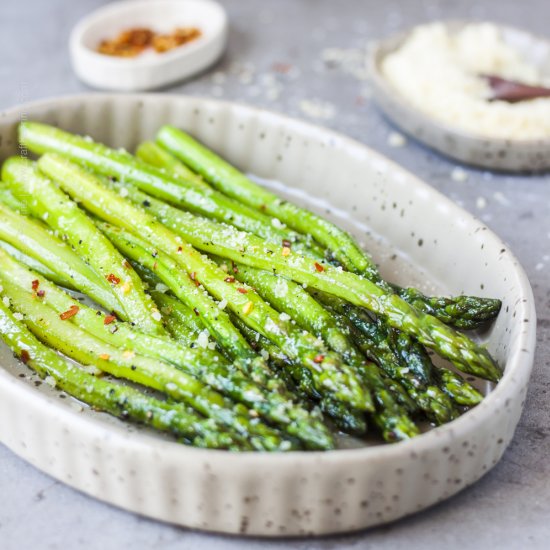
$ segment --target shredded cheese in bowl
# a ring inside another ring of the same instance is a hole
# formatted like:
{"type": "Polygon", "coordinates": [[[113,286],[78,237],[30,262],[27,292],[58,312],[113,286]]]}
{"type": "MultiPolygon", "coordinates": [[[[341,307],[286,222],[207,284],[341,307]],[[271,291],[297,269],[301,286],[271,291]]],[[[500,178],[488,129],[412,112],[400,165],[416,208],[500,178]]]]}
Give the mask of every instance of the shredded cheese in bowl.
{"type": "Polygon", "coordinates": [[[497,27],[487,23],[468,24],[457,32],[451,32],[442,22],[417,27],[397,50],[384,58],[381,68],[384,75],[393,87],[412,105],[441,122],[467,132],[492,138],[513,139],[537,139],[550,137],[550,98],[541,98],[513,103],[502,101],[489,101],[492,91],[487,80],[481,75],[493,75],[530,85],[550,86],[550,78],[545,79],[536,66],[524,59],[520,53],[504,41],[497,27]]]}

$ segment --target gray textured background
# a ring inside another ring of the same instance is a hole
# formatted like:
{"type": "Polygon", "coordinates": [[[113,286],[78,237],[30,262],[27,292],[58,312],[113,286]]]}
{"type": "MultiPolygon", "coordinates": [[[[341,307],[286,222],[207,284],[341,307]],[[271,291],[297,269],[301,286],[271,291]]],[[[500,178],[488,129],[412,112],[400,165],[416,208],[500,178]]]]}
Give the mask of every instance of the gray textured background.
{"type": "MultiPolygon", "coordinates": [[[[370,40],[419,22],[441,18],[484,18],[514,24],[544,35],[548,30],[550,3],[546,0],[362,0],[224,0],[232,24],[228,52],[217,66],[193,81],[168,89],[172,92],[219,97],[250,103],[308,119],[307,106],[312,100],[328,103],[327,118],[319,122],[355,138],[391,157],[478,216],[508,243],[527,271],[535,293],[539,319],[537,356],[526,407],[514,440],[501,462],[481,481],[448,502],[394,524],[357,535],[305,541],[262,541],[213,536],[163,525],[120,511],[77,493],[35,470],[0,445],[0,550],[71,548],[134,549],[148,548],[225,549],[293,548],[298,549],[366,548],[414,550],[424,548],[547,548],[550,535],[550,410],[547,393],[550,386],[550,176],[508,176],[467,169],[468,181],[459,182],[450,177],[455,164],[413,143],[395,149],[387,141],[392,129],[370,102],[368,90],[355,68],[327,62],[326,48],[348,49],[345,58],[349,60],[370,40]]],[[[84,91],[71,69],[67,51],[67,37],[74,22],[104,1],[99,0],[0,0],[0,109],[37,98],[84,91]]]]}

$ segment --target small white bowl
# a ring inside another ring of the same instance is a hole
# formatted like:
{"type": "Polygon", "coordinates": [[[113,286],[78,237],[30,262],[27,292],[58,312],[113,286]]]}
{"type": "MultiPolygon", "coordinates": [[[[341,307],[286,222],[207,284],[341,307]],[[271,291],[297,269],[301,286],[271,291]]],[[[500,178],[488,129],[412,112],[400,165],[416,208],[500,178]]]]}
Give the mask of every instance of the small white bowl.
{"type": "MultiPolygon", "coordinates": [[[[497,139],[469,132],[438,120],[409,103],[407,99],[393,87],[383,74],[381,67],[384,58],[399,48],[414,29],[374,43],[369,54],[368,62],[370,79],[375,100],[381,109],[391,121],[417,140],[444,154],[467,164],[491,169],[515,172],[536,172],[550,169],[550,138],[531,139],[497,139]]],[[[497,25],[504,41],[520,51],[525,57],[540,68],[543,74],[550,75],[550,42],[522,30],[505,26],[497,25]]],[[[470,22],[451,21],[444,23],[451,32],[456,32],[470,22]]]]}
{"type": "Polygon", "coordinates": [[[191,76],[204,69],[216,61],[225,49],[227,37],[227,16],[222,6],[211,0],[129,0],[108,5],[95,11],[80,21],[72,31],[70,39],[70,50],[73,67],[78,77],[87,84],[96,88],[119,91],[152,90],[191,76]],[[138,27],[147,27],[159,32],[171,33],[176,27],[197,27],[203,32],[199,38],[165,53],[158,53],[152,50],[131,58],[114,57],[98,53],[96,49],[102,40],[116,37],[122,30],[138,27]]]}

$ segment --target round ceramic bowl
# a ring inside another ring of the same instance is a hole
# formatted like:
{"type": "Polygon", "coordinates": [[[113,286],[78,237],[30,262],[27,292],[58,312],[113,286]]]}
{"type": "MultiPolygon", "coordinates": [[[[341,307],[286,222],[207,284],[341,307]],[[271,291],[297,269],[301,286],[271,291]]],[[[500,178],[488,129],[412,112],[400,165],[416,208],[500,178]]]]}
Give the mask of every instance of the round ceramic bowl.
{"type": "Polygon", "coordinates": [[[130,151],[141,141],[152,138],[159,126],[169,122],[186,129],[229,160],[291,198],[321,213],[355,234],[382,264],[384,274],[397,282],[417,285],[429,292],[471,293],[501,297],[504,304],[498,319],[480,338],[486,339],[491,352],[505,371],[503,378],[480,405],[449,424],[424,433],[413,440],[394,444],[371,444],[361,447],[327,452],[261,453],[233,453],[190,448],[76,405],[45,384],[35,387],[36,378],[4,347],[0,347],[0,441],[41,470],[79,490],[127,510],[180,525],[212,531],[267,536],[285,536],[344,532],[388,522],[432,505],[475,482],[499,460],[512,437],[521,412],[533,359],[535,340],[535,313],[531,289],[521,267],[502,241],[477,220],[405,170],[361,144],[322,128],[250,107],[204,99],[165,95],[85,95],[48,100],[21,106],[0,114],[0,159],[19,152],[15,131],[20,120],[44,121],[130,151]]]}
{"type": "Polygon", "coordinates": [[[73,67],[78,77],[87,84],[96,88],[119,91],[152,90],[192,76],[214,63],[224,51],[227,39],[227,16],[222,6],[212,0],[127,0],[107,5],[95,11],[81,20],[72,31],[70,39],[70,50],[73,67]],[[102,40],[116,37],[122,30],[141,27],[149,28],[158,32],[171,33],[177,27],[198,27],[201,31],[201,36],[190,42],[167,52],[157,53],[152,50],[131,58],[114,57],[98,53],[96,49],[102,40]]]}
{"type": "MultiPolygon", "coordinates": [[[[383,74],[381,67],[384,58],[402,45],[412,31],[410,30],[375,43],[370,49],[368,59],[369,74],[375,100],[386,116],[409,135],[445,155],[464,163],[496,170],[518,172],[536,172],[550,169],[550,138],[526,140],[520,139],[497,139],[471,133],[440,121],[411,105],[403,95],[393,87],[383,74]]],[[[498,25],[503,40],[515,48],[527,59],[540,68],[543,74],[550,75],[550,42],[519,29],[498,25]]],[[[456,32],[469,23],[452,21],[445,23],[450,32],[456,32]]]]}

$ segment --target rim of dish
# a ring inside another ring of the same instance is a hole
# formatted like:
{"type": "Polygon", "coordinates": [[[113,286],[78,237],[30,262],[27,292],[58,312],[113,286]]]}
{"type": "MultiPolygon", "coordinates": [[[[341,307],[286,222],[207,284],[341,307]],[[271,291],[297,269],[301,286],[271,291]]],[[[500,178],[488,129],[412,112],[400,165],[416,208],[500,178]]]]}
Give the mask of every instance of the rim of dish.
{"type": "Polygon", "coordinates": [[[137,101],[160,99],[179,102],[196,101],[228,109],[243,109],[260,116],[274,117],[311,135],[350,150],[362,150],[378,160],[384,162],[390,170],[400,172],[413,182],[415,187],[431,194],[437,202],[458,211],[467,223],[485,227],[484,236],[492,246],[505,249],[520,291],[517,319],[528,319],[533,322],[521,323],[528,326],[519,333],[517,346],[509,358],[501,379],[491,391],[478,405],[446,424],[436,427],[409,440],[392,443],[383,443],[350,449],[338,449],[327,451],[259,452],[255,451],[232,452],[209,449],[203,449],[154,438],[139,427],[137,432],[129,433],[123,427],[116,426],[77,412],[62,404],[55,401],[10,374],[0,364],[0,380],[4,379],[31,397],[44,400],[45,405],[70,416],[74,422],[80,423],[101,433],[114,434],[121,438],[120,443],[133,439],[134,443],[150,447],[161,446],[165,451],[192,452],[203,458],[213,458],[221,457],[225,460],[266,461],[294,460],[303,463],[312,460],[321,461],[345,460],[353,461],[358,458],[378,455],[383,458],[404,452],[421,452],[442,443],[445,438],[470,431],[475,417],[480,421],[491,415],[496,402],[509,396],[514,386],[511,379],[516,375],[527,383],[532,369],[536,339],[536,318],[534,298],[531,287],[524,269],[505,243],[480,220],[424,181],[394,161],[359,141],[327,128],[270,110],[232,101],[218,100],[200,96],[150,93],[127,94],[121,93],[86,93],[82,94],[70,94],[29,102],[0,111],[0,120],[20,114],[21,110],[48,107],[53,110],[62,108],[66,101],[80,102],[122,100],[127,99],[137,101]]]}
{"type": "MultiPolygon", "coordinates": [[[[534,138],[525,139],[492,137],[464,130],[449,123],[443,122],[426,112],[409,103],[406,97],[393,86],[382,73],[380,65],[384,57],[396,50],[415,29],[431,22],[426,22],[409,27],[402,31],[371,43],[368,50],[367,59],[368,72],[372,82],[394,101],[398,103],[409,112],[417,114],[439,131],[454,134],[464,139],[494,143],[505,147],[512,143],[516,146],[520,145],[526,148],[550,146],[550,137],[534,138]],[[395,47],[389,48],[389,43],[396,43],[395,47]]],[[[439,21],[448,28],[473,24],[489,23],[500,29],[510,32],[519,33],[547,45],[550,60],[550,40],[542,36],[520,28],[501,24],[493,21],[483,20],[452,19],[439,21]]]]}
{"type": "Polygon", "coordinates": [[[72,51],[77,50],[98,61],[115,66],[135,67],[137,69],[149,66],[158,66],[166,63],[192,54],[201,49],[208,47],[227,31],[227,13],[221,4],[214,0],[121,0],[111,4],[103,5],[79,20],[70,33],[69,43],[72,51]],[[83,35],[90,27],[99,23],[105,18],[115,14],[120,11],[131,9],[134,4],[150,5],[166,2],[176,5],[183,5],[189,2],[206,6],[217,11],[220,17],[220,25],[214,32],[200,35],[197,39],[178,47],[153,57],[142,57],[138,56],[131,58],[119,57],[102,54],[85,45],[83,41],[83,35]]]}

